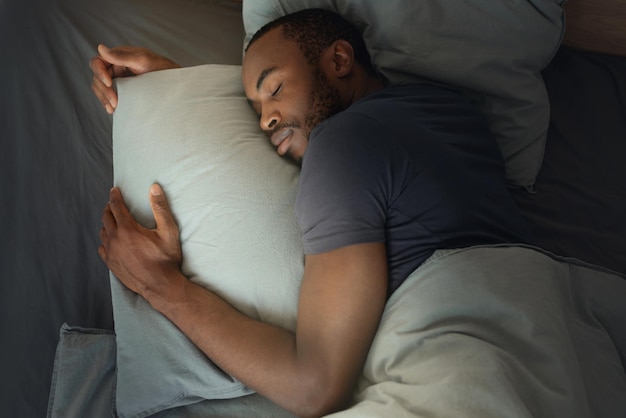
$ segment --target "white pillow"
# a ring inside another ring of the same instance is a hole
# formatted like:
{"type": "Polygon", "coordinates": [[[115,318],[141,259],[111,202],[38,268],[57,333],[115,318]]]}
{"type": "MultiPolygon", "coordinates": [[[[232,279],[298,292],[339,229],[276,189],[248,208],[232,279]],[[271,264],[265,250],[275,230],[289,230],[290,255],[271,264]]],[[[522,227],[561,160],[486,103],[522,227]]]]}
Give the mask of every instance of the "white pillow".
{"type": "Polygon", "coordinates": [[[262,25],[283,15],[306,8],[319,7],[337,12],[352,22],[362,32],[375,67],[389,83],[417,82],[428,79],[458,87],[481,107],[504,156],[508,183],[512,186],[532,188],[542,163],[549,121],[549,100],[540,72],[549,62],[560,45],[564,30],[563,0],[500,0],[496,1],[474,0],[427,0],[417,1],[395,0],[376,1],[368,0],[267,0],[263,1],[246,1],[242,4],[246,43],[262,25]]]}
{"type": "MultiPolygon", "coordinates": [[[[149,186],[156,181],[163,186],[179,226],[184,258],[183,271],[187,277],[221,295],[241,311],[255,318],[293,330],[295,326],[299,288],[304,260],[300,231],[295,221],[294,202],[299,170],[296,166],[278,156],[259,129],[257,117],[246,101],[240,79],[240,66],[206,65],[196,67],[156,72],[117,81],[119,104],[114,116],[113,133],[114,176],[133,215],[145,226],[154,227],[148,196],[149,186]]],[[[111,281],[117,348],[117,410],[120,417],[137,417],[155,413],[161,410],[207,399],[235,397],[251,393],[249,389],[220,371],[168,320],[149,306],[145,300],[128,290],[112,274],[111,281]]]]}

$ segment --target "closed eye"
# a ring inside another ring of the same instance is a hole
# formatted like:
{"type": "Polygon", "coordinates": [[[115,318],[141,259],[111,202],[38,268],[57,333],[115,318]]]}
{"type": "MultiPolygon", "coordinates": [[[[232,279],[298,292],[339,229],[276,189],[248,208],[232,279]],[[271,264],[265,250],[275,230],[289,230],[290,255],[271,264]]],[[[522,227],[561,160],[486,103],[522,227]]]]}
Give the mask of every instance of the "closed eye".
{"type": "Polygon", "coordinates": [[[282,88],[282,83],[272,92],[271,96],[274,97],[279,93],[282,88]]]}

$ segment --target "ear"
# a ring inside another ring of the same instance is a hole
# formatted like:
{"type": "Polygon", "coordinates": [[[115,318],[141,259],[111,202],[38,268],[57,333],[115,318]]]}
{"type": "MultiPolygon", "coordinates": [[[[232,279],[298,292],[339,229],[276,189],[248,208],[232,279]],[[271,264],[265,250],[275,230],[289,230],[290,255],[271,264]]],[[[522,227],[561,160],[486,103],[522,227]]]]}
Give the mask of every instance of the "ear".
{"type": "Polygon", "coordinates": [[[327,70],[331,72],[335,77],[340,78],[346,77],[352,73],[355,64],[354,57],[354,52],[350,43],[344,40],[336,40],[325,52],[326,63],[327,65],[327,70]]]}

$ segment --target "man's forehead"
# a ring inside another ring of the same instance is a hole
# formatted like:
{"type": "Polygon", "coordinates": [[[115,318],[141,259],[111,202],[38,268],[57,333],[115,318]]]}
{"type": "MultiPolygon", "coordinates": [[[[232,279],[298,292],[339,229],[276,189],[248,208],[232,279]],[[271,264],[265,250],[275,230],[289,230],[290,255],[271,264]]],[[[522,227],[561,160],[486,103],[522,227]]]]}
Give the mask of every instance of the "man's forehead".
{"type": "Polygon", "coordinates": [[[248,76],[259,77],[263,71],[265,71],[270,68],[280,67],[294,58],[294,54],[300,54],[299,49],[295,41],[289,40],[283,37],[281,28],[274,28],[261,36],[249,47],[244,57],[242,70],[245,72],[253,72],[248,76]]]}

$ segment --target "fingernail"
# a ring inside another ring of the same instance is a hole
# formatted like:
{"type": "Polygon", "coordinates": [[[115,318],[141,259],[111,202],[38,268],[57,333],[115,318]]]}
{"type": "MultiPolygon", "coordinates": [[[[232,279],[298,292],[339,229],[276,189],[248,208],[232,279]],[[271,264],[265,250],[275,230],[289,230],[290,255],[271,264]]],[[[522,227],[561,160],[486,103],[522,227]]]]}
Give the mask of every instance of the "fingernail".
{"type": "Polygon", "coordinates": [[[157,184],[153,184],[150,189],[150,192],[152,196],[158,196],[162,195],[160,186],[157,184]]]}

